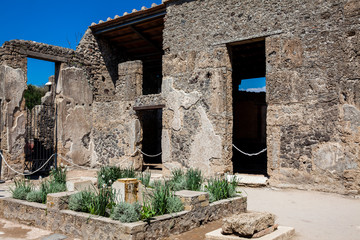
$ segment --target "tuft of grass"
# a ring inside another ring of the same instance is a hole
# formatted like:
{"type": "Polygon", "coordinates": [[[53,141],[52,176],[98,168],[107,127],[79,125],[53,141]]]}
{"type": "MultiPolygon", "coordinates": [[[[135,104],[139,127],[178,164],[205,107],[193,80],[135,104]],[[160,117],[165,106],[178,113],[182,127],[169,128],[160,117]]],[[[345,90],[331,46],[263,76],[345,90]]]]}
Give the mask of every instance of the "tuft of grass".
{"type": "Polygon", "coordinates": [[[202,175],[201,170],[197,169],[194,169],[190,168],[190,170],[189,168],[185,174],[184,171],[180,169],[174,169],[172,172],[172,176],[170,182],[171,187],[173,191],[186,190],[199,191],[203,182],[203,178],[202,175]]]}
{"type": "Polygon", "coordinates": [[[168,184],[170,183],[166,181],[162,184],[161,181],[157,181],[155,182],[154,183],[154,190],[150,197],[150,201],[151,203],[152,209],[155,213],[155,215],[161,215],[169,213],[177,212],[183,210],[183,205],[180,200],[175,200],[179,198],[175,196],[174,193],[171,189],[171,184],[168,184]]]}
{"type": "Polygon", "coordinates": [[[206,186],[205,187],[206,191],[209,192],[209,201],[212,202],[217,201],[223,199],[230,198],[235,196],[237,192],[236,191],[237,182],[235,176],[229,183],[227,179],[215,178],[209,179],[206,186]]]}
{"type": "Polygon", "coordinates": [[[136,173],[134,169],[132,167],[123,169],[119,167],[113,166],[103,166],[98,173],[98,185],[100,189],[105,183],[107,187],[108,186],[111,186],[112,183],[118,179],[123,178],[136,178],[136,173]]]}
{"type": "Polygon", "coordinates": [[[71,210],[83,212],[88,213],[90,213],[90,205],[95,195],[93,192],[86,191],[82,191],[80,192],[70,196],[69,201],[69,209],[71,210]]]}
{"type": "Polygon", "coordinates": [[[33,186],[29,180],[21,179],[19,180],[15,180],[14,182],[15,184],[15,188],[10,188],[11,193],[13,198],[22,200],[26,200],[27,194],[32,191],[33,191],[34,187],[33,186]]]}
{"type": "Polygon", "coordinates": [[[95,215],[103,216],[106,217],[110,216],[110,214],[112,210],[115,205],[115,194],[111,187],[107,187],[104,185],[103,187],[99,189],[92,199],[92,200],[89,206],[89,213],[95,215]]]}
{"type": "Polygon", "coordinates": [[[142,215],[141,213],[142,211],[142,206],[138,203],[137,202],[133,204],[128,203],[124,202],[122,202],[115,206],[115,207],[110,217],[114,220],[119,220],[119,221],[124,223],[131,222],[135,222],[140,220],[142,215]]]}
{"type": "Polygon", "coordinates": [[[195,191],[199,191],[203,182],[203,179],[202,175],[201,170],[198,169],[194,169],[190,168],[186,173],[185,177],[186,179],[186,189],[189,190],[195,191]]]}
{"type": "Polygon", "coordinates": [[[50,176],[52,179],[52,181],[59,183],[66,184],[66,176],[67,168],[60,165],[60,166],[56,168],[52,168],[51,173],[50,171],[50,176]]]}

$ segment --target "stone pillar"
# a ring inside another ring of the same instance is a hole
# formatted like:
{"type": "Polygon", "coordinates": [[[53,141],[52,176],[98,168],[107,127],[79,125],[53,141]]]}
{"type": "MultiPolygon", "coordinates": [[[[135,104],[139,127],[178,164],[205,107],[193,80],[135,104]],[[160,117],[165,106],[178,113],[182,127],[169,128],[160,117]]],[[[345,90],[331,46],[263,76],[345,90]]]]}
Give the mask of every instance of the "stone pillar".
{"type": "Polygon", "coordinates": [[[139,60],[135,61],[130,61],[118,64],[118,80],[116,84],[116,94],[126,101],[133,101],[138,96],[142,95],[143,70],[143,66],[142,61],[139,60]]]}
{"type": "Polygon", "coordinates": [[[138,191],[139,181],[135,178],[122,178],[124,179],[119,179],[115,182],[113,183],[112,187],[116,192],[116,202],[119,203],[121,202],[134,203],[138,201],[138,191]]]}
{"type": "MultiPolygon", "coordinates": [[[[15,69],[5,65],[0,65],[0,83],[1,113],[1,130],[2,128],[1,137],[1,149],[3,150],[3,154],[9,164],[18,171],[23,171],[25,140],[25,127],[26,119],[25,102],[23,98],[23,93],[27,87],[26,82],[26,76],[24,70],[20,69],[15,69]]],[[[11,171],[3,163],[2,176],[4,179],[12,177],[15,174],[11,171]]]]}

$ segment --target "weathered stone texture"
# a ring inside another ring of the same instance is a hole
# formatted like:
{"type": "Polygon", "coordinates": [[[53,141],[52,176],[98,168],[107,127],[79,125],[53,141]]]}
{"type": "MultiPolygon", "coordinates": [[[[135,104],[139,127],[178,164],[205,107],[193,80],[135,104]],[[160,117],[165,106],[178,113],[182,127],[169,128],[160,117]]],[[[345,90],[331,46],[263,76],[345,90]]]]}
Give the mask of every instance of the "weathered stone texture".
{"type": "Polygon", "coordinates": [[[57,129],[59,152],[63,156],[69,159],[76,164],[81,165],[89,165],[92,161],[94,145],[91,137],[92,123],[91,108],[93,100],[93,95],[82,69],[72,67],[70,68],[65,68],[61,70],[56,92],[57,94],[57,99],[58,125],[57,129]]]}
{"type": "Polygon", "coordinates": [[[179,1],[168,2],[164,33],[163,84],[163,95],[168,103],[164,111],[163,150],[170,160],[165,160],[165,170],[180,166],[189,167],[193,163],[212,173],[231,170],[232,113],[231,84],[231,67],[227,50],[222,44],[263,37],[266,45],[267,116],[268,172],[271,184],[340,192],[359,191],[356,178],[360,166],[359,143],[359,61],[359,4],[355,1],[335,1],[317,2],[309,1],[281,3],[277,1],[250,1],[240,2],[233,0],[224,2],[219,0],[199,1],[179,1]],[[196,102],[188,107],[174,107],[171,95],[181,90],[186,94],[198,93],[196,102]],[[209,119],[205,132],[201,133],[204,120],[209,119]],[[202,149],[202,154],[192,155],[192,149],[202,149]],[[221,164],[221,168],[213,168],[212,161],[221,164]],[[222,149],[221,155],[215,153],[217,148],[222,149]],[[202,142],[195,141],[202,133],[202,142]],[[211,139],[212,145],[207,144],[207,139],[211,139]]]}
{"type": "MultiPolygon", "coordinates": [[[[27,115],[25,109],[25,103],[22,97],[23,92],[26,88],[26,77],[23,70],[19,69],[15,69],[6,65],[2,65],[0,68],[0,78],[1,86],[0,84],[1,114],[1,146],[5,158],[9,164],[19,172],[23,169],[24,160],[25,134],[25,124],[27,115]]],[[[11,177],[15,174],[7,168],[4,163],[1,175],[5,178],[11,177]]]]}
{"type": "Polygon", "coordinates": [[[272,213],[251,212],[248,213],[244,213],[226,218],[223,219],[222,230],[222,234],[235,234],[242,237],[252,237],[256,233],[260,232],[274,225],[275,223],[275,217],[272,213]]]}
{"type": "Polygon", "coordinates": [[[191,167],[200,168],[207,177],[216,172],[230,172],[232,167],[230,162],[231,156],[231,141],[230,143],[232,127],[231,116],[227,112],[232,112],[231,99],[227,97],[231,94],[231,80],[230,61],[225,47],[217,47],[207,52],[195,52],[195,51],[164,55],[162,95],[166,102],[166,106],[163,111],[163,139],[162,141],[164,173],[168,173],[174,168],[187,168],[191,167]]]}

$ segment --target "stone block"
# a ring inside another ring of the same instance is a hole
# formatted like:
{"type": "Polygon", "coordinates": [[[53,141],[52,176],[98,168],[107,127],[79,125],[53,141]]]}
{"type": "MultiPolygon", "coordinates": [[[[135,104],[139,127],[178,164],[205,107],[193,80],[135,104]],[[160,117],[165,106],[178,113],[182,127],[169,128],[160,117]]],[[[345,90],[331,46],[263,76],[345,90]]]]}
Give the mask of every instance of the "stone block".
{"type": "Polygon", "coordinates": [[[256,233],[266,229],[274,225],[275,223],[275,217],[272,213],[251,212],[248,213],[244,213],[239,215],[234,215],[228,218],[223,219],[222,232],[224,234],[234,234],[245,237],[252,237],[256,233]]]}
{"type": "Polygon", "coordinates": [[[175,195],[179,197],[184,205],[184,209],[187,211],[191,211],[195,210],[199,208],[205,207],[209,205],[209,194],[205,192],[201,192],[185,190],[181,190],[183,191],[179,191],[175,192],[175,195]]]}
{"type": "MultiPolygon", "coordinates": [[[[287,240],[292,239],[295,233],[295,229],[291,227],[279,226],[277,230],[267,235],[257,238],[255,239],[260,240],[287,240]]],[[[205,235],[205,239],[208,240],[247,240],[250,238],[240,237],[236,235],[223,235],[221,232],[221,228],[217,229],[217,230],[210,232],[205,235]]]]}
{"type": "Polygon", "coordinates": [[[65,209],[67,209],[70,196],[76,193],[78,193],[74,191],[72,192],[63,192],[48,194],[47,197],[47,201],[46,206],[48,210],[53,211],[57,211],[65,209]]]}
{"type": "Polygon", "coordinates": [[[93,191],[95,190],[95,186],[93,184],[91,180],[70,180],[66,182],[66,186],[68,191],[93,191]]]}
{"type": "Polygon", "coordinates": [[[116,200],[115,198],[116,203],[124,202],[133,203],[137,202],[138,200],[138,192],[139,182],[140,181],[135,178],[122,178],[124,179],[119,179],[112,184],[112,188],[115,190],[116,194],[116,200]]]}

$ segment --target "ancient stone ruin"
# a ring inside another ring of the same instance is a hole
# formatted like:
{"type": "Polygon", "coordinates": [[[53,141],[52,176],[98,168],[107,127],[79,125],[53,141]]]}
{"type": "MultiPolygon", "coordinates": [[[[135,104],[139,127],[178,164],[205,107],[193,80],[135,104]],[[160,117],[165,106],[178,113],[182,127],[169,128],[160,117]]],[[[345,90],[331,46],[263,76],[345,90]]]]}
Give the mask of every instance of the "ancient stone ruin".
{"type": "MultiPolygon", "coordinates": [[[[25,128],[27,117],[23,95],[26,88],[27,57],[56,62],[53,88],[56,123],[54,129],[57,154],[78,165],[95,168],[104,165],[132,166],[138,170],[147,165],[161,164],[163,174],[167,176],[173,168],[200,168],[208,176],[226,173],[259,173],[268,175],[272,186],[289,186],[343,193],[359,194],[360,186],[360,6],[359,0],[301,1],[169,0],[160,5],[135,11],[90,26],[75,50],[30,41],[12,40],[4,43],[0,50],[0,112],[1,148],[12,167],[20,171],[24,168],[25,128]],[[241,80],[266,76],[266,94],[238,91],[241,80]],[[253,157],[243,155],[234,148],[233,144],[242,151],[253,154],[267,147],[267,151],[253,157]]],[[[12,177],[8,168],[3,168],[2,177],[12,177]]]]}

